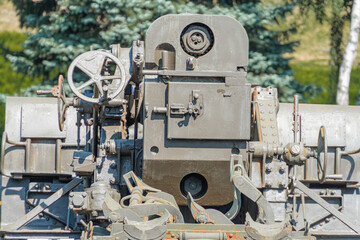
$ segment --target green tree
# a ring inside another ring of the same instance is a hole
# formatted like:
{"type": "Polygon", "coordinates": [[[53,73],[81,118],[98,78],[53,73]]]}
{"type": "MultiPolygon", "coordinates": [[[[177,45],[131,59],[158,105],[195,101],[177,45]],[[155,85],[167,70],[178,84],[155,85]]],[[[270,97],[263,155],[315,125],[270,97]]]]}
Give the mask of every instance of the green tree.
{"type": "Polygon", "coordinates": [[[291,29],[276,31],[270,30],[268,26],[277,24],[279,19],[283,19],[287,13],[291,12],[295,4],[280,4],[272,6],[265,5],[259,0],[236,1],[220,0],[207,1],[201,0],[189,1],[179,0],[175,1],[163,0],[146,1],[142,0],[75,0],[71,1],[65,0],[50,0],[48,7],[42,4],[48,1],[13,0],[23,26],[36,29],[36,33],[29,33],[24,45],[25,50],[20,54],[13,55],[9,54],[8,58],[16,71],[37,75],[42,74],[51,80],[55,80],[55,73],[65,72],[71,60],[81,53],[90,49],[107,48],[110,44],[119,43],[124,47],[130,46],[132,40],[143,39],[147,28],[157,18],[165,14],[178,13],[221,14],[232,16],[241,22],[248,32],[250,43],[249,80],[265,86],[279,87],[279,93],[281,101],[291,101],[294,93],[302,94],[307,91],[313,93],[316,89],[311,85],[303,86],[293,80],[292,71],[289,65],[289,59],[283,57],[284,53],[292,52],[296,42],[281,44],[281,40],[291,29]]]}
{"type": "Polygon", "coordinates": [[[301,14],[306,15],[311,11],[315,13],[316,19],[321,23],[325,21],[329,23],[331,27],[330,32],[330,58],[329,65],[330,69],[329,74],[329,78],[327,96],[327,103],[336,103],[336,98],[339,72],[343,57],[343,33],[344,25],[345,21],[349,19],[351,14],[351,7],[354,0],[297,0],[300,7],[301,14]]]}

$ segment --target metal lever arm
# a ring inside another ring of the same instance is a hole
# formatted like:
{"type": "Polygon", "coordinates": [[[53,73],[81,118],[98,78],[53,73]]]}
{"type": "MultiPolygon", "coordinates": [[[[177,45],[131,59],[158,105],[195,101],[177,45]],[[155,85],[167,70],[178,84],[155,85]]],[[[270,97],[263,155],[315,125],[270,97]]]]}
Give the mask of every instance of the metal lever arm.
{"type": "Polygon", "coordinates": [[[254,185],[251,180],[247,177],[246,172],[242,164],[238,164],[234,165],[234,156],[235,158],[234,154],[231,159],[230,168],[231,166],[230,179],[231,181],[234,185],[237,190],[242,194],[243,194],[258,205],[263,211],[265,215],[265,222],[268,223],[274,223],[274,214],[272,209],[269,203],[268,202],[259,190],[254,185]]]}

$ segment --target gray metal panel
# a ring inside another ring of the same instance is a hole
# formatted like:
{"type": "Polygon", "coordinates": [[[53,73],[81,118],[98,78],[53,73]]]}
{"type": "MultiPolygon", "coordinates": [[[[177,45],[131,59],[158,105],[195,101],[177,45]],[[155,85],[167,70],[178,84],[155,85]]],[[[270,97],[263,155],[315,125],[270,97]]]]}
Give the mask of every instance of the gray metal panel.
{"type": "MultiPolygon", "coordinates": [[[[71,163],[72,163],[72,156],[79,138],[79,143],[84,146],[86,139],[86,126],[82,124],[78,132],[77,119],[77,110],[70,106],[67,111],[67,117],[65,123],[65,131],[61,134],[67,138],[59,137],[63,144],[72,145],[71,147],[63,147],[61,151],[61,169],[55,169],[56,165],[56,158],[55,154],[56,146],[56,138],[55,134],[51,137],[44,138],[45,134],[44,129],[57,134],[58,129],[57,120],[57,99],[40,97],[36,98],[16,97],[7,97],[6,102],[6,110],[5,131],[8,135],[9,140],[17,142],[24,142],[22,127],[26,127],[25,133],[32,133],[24,135],[32,138],[31,151],[32,173],[52,173],[59,172],[73,175],[71,163]],[[43,119],[40,124],[33,122],[25,123],[21,114],[25,113],[25,121],[41,121],[34,116],[31,116],[31,109],[39,109],[33,114],[38,114],[38,118],[43,119]],[[49,114],[39,113],[38,111],[48,110],[49,114]]],[[[2,172],[9,177],[13,173],[20,173],[25,171],[25,148],[20,146],[14,146],[10,144],[5,145],[4,168],[2,172]]]]}
{"type": "Polygon", "coordinates": [[[325,126],[327,135],[328,145],[330,147],[342,146],[345,147],[346,145],[346,124],[345,126],[347,116],[342,112],[337,111],[331,112],[326,111],[324,112],[317,112],[316,114],[309,112],[305,112],[301,114],[301,138],[305,146],[309,146],[313,147],[317,146],[317,138],[318,137],[314,138],[318,133],[321,126],[325,126]]]}
{"type": "Polygon", "coordinates": [[[5,226],[10,224],[14,222],[21,216],[25,215],[26,210],[25,209],[25,195],[26,191],[25,186],[21,186],[23,187],[9,187],[4,189],[1,193],[1,199],[2,203],[6,203],[1,205],[1,225],[2,229],[5,226]]]}
{"type": "Polygon", "coordinates": [[[202,174],[206,179],[208,183],[208,190],[206,194],[198,200],[198,204],[215,205],[223,205],[233,201],[233,188],[229,182],[229,165],[232,149],[239,149],[245,160],[246,143],[241,141],[227,140],[216,140],[168,139],[166,132],[166,125],[167,118],[165,114],[158,114],[153,112],[154,107],[165,107],[167,102],[166,94],[168,86],[158,79],[145,79],[144,117],[144,145],[143,180],[149,185],[174,195],[179,205],[186,205],[186,198],[180,193],[180,180],[187,174],[195,172],[202,174]],[[157,153],[151,151],[152,147],[158,147],[157,153]]]}
{"type": "Polygon", "coordinates": [[[55,105],[50,103],[36,104],[28,104],[26,103],[22,105],[21,112],[21,138],[66,138],[66,124],[63,132],[59,130],[58,123],[58,118],[57,109],[55,105]]]}
{"type": "MultiPolygon", "coordinates": [[[[334,167],[335,147],[344,147],[344,151],[351,151],[360,148],[360,132],[355,129],[360,129],[360,108],[356,106],[319,105],[315,104],[299,104],[299,112],[301,119],[301,140],[305,142],[305,145],[313,147],[317,145],[317,141],[320,127],[322,125],[326,126],[326,131],[329,149],[328,158],[328,163],[327,174],[334,174],[334,167]]],[[[279,112],[277,118],[278,122],[280,145],[284,146],[289,143],[294,141],[293,136],[293,104],[280,103],[279,112]]],[[[355,180],[360,181],[360,165],[358,164],[360,159],[360,154],[354,154],[354,155],[342,157],[341,164],[341,171],[345,179],[350,180],[355,180]]],[[[308,174],[310,179],[317,179],[317,171],[316,160],[311,159],[307,161],[308,174]]],[[[303,166],[297,168],[298,177],[303,176],[303,166]]]]}
{"type": "Polygon", "coordinates": [[[175,50],[175,70],[186,70],[186,61],[189,56],[182,48],[180,41],[180,35],[185,27],[192,23],[202,23],[208,26],[212,31],[214,35],[214,45],[211,51],[197,59],[197,66],[196,70],[227,71],[236,71],[237,66],[248,66],[248,37],[246,32],[242,25],[232,17],[226,16],[214,15],[182,14],[180,15],[167,15],[159,18],[151,24],[146,34],[146,41],[145,63],[158,65],[159,57],[157,51],[158,46],[165,43],[170,44],[175,50]],[[232,37],[226,37],[230,31],[232,37]]]}
{"type": "Polygon", "coordinates": [[[245,85],[241,86],[226,86],[225,83],[190,83],[170,82],[168,89],[168,103],[170,108],[174,105],[181,105],[187,108],[189,104],[194,102],[192,96],[194,91],[200,96],[196,101],[201,115],[195,117],[189,115],[191,114],[179,115],[168,114],[168,119],[167,124],[168,130],[167,135],[169,139],[175,138],[180,139],[219,139],[224,140],[228,139],[237,140],[250,138],[250,86],[245,85]]]}

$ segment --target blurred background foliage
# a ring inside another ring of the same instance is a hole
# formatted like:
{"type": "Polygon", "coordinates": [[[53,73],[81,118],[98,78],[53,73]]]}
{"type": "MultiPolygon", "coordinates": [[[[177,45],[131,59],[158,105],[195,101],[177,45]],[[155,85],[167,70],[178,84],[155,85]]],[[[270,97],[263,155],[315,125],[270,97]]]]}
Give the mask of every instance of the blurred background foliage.
{"type": "MultiPolygon", "coordinates": [[[[38,88],[49,88],[54,85],[59,73],[66,73],[67,67],[76,56],[91,49],[108,48],[109,44],[118,43],[127,48],[133,40],[143,40],[148,26],[157,18],[165,14],[178,13],[222,14],[234,17],[242,23],[248,32],[250,43],[249,80],[262,85],[278,87],[282,102],[291,102],[294,94],[300,95],[302,102],[317,103],[333,103],[333,92],[337,79],[338,63],[341,59],[344,47],[346,43],[349,29],[349,12],[352,0],[215,0],[211,1],[197,0],[179,0],[173,1],[161,0],[13,0],[0,0],[0,101],[7,95],[31,95],[38,88]]],[[[356,104],[360,85],[359,53],[351,75],[350,94],[350,104],[356,104]]],[[[4,106],[1,102],[0,126],[3,126],[4,114],[4,106]]]]}

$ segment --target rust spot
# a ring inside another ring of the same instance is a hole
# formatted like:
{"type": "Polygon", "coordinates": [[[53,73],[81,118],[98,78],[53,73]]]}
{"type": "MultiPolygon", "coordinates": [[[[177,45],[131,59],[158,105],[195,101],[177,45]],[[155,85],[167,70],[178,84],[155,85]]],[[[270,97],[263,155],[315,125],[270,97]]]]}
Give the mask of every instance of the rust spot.
{"type": "Polygon", "coordinates": [[[223,89],[217,89],[217,93],[221,93],[224,94],[225,92],[225,90],[223,89]]]}

